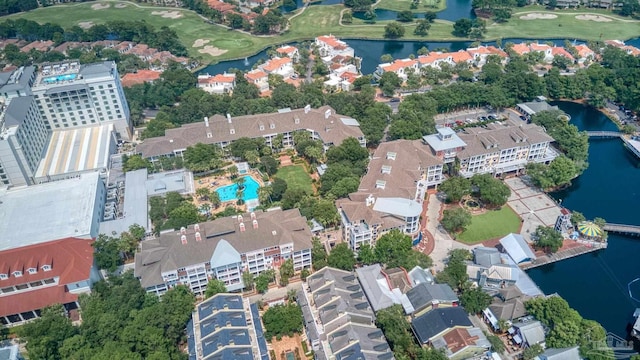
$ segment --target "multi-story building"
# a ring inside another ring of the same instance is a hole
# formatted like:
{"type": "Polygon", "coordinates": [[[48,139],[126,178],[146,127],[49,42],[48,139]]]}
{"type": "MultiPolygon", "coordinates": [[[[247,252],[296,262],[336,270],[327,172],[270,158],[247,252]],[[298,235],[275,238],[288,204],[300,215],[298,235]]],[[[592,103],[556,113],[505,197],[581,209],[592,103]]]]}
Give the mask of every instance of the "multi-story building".
{"type": "Polygon", "coordinates": [[[217,115],[207,118],[202,122],[187,124],[181,127],[167,130],[165,136],[147,139],[141,144],[137,146],[137,152],[141,153],[143,157],[155,160],[162,156],[180,156],[189,147],[198,143],[215,144],[223,148],[242,137],[255,138],[264,138],[268,146],[273,146],[275,138],[282,139],[282,146],[286,148],[294,146],[293,134],[297,131],[306,131],[310,133],[312,139],[321,141],[326,149],[333,145],[338,146],[347,138],[352,137],[357,138],[362,146],[366,146],[366,140],[356,120],[336,113],[331,107],[326,106],[316,109],[307,106],[303,109],[281,109],[276,113],[251,115],[235,117],[217,115]]]}
{"type": "Polygon", "coordinates": [[[332,35],[324,36],[320,36],[316,38],[314,44],[317,48],[323,61],[326,63],[330,62],[335,56],[349,57],[353,58],[355,55],[354,49],[350,47],[347,43],[338,39],[332,35]]]}
{"type": "Polygon", "coordinates": [[[1,206],[0,229],[0,322],[7,324],[14,324],[37,317],[41,308],[60,302],[68,311],[77,308],[77,294],[90,291],[92,283],[100,278],[93,266],[93,249],[90,244],[98,234],[106,192],[104,185],[97,173],[85,174],[73,179],[26,187],[0,189],[1,206]]]}
{"type": "Polygon", "coordinates": [[[437,185],[444,180],[443,173],[443,161],[436,158],[420,140],[398,140],[381,143],[370,160],[367,172],[362,179],[357,192],[350,194],[348,198],[337,201],[343,227],[343,235],[353,249],[357,251],[363,244],[373,245],[377,238],[390,230],[397,229],[410,236],[417,242],[420,238],[420,227],[419,220],[427,188],[437,185]]]}
{"type": "Polygon", "coordinates": [[[307,278],[306,283],[299,292],[297,299],[303,313],[306,335],[314,351],[315,359],[319,360],[338,359],[361,359],[365,360],[384,359],[393,360],[394,356],[383,333],[375,324],[375,315],[354,273],[333,268],[325,267],[307,278]]]}
{"type": "Polygon", "coordinates": [[[129,109],[123,91],[115,62],[106,61],[92,64],[81,64],[77,61],[66,61],[64,62],[42,64],[38,70],[33,66],[22,67],[11,72],[0,73],[0,97],[8,103],[14,98],[24,96],[34,96],[41,116],[44,120],[48,130],[73,128],[101,124],[114,124],[116,130],[122,138],[129,139],[131,131],[129,109]]]}
{"type": "Polygon", "coordinates": [[[209,93],[214,94],[218,94],[231,93],[235,87],[236,81],[236,75],[232,73],[225,73],[212,76],[208,74],[200,75],[198,77],[198,82],[197,87],[209,93]]]}
{"type": "Polygon", "coordinates": [[[273,74],[282,76],[285,79],[291,78],[294,74],[293,61],[290,57],[275,57],[262,64],[257,67],[268,75],[273,74]]]}
{"type": "Polygon", "coordinates": [[[256,304],[249,304],[249,299],[237,294],[219,293],[197,305],[191,320],[187,325],[187,334],[189,359],[195,360],[214,359],[256,360],[269,359],[266,343],[256,304]]]}
{"type": "Polygon", "coordinates": [[[162,294],[171,287],[180,284],[188,285],[195,294],[203,294],[209,279],[214,278],[223,281],[229,291],[236,291],[244,288],[242,273],[248,271],[255,275],[269,269],[278,268],[285,260],[292,259],[296,271],[311,267],[311,241],[312,235],[306,219],[301,216],[298,209],[285,210],[252,213],[223,218],[182,228],[178,231],[165,232],[155,239],[143,242],[141,251],[136,254],[135,274],[148,292],[162,294]]]}
{"type": "Polygon", "coordinates": [[[477,127],[467,128],[458,134],[459,138],[466,144],[465,148],[457,153],[460,164],[459,173],[467,178],[477,174],[489,173],[496,176],[506,173],[513,172],[517,173],[525,168],[527,164],[532,162],[541,163],[549,163],[559,155],[549,144],[554,140],[540,126],[533,124],[516,123],[510,121],[488,124],[485,128],[477,127]]]}
{"type": "Polygon", "coordinates": [[[17,97],[6,106],[2,106],[0,117],[0,186],[19,186],[33,184],[35,174],[49,142],[50,135],[39,112],[33,96],[17,97]]]}
{"type": "Polygon", "coordinates": [[[276,53],[281,57],[287,57],[293,60],[294,63],[298,63],[300,55],[297,47],[289,45],[285,45],[276,49],[276,53]]]}
{"type": "Polygon", "coordinates": [[[259,90],[262,93],[268,92],[269,88],[268,75],[267,73],[259,69],[255,69],[244,74],[245,79],[250,83],[255,85],[259,90]]]}

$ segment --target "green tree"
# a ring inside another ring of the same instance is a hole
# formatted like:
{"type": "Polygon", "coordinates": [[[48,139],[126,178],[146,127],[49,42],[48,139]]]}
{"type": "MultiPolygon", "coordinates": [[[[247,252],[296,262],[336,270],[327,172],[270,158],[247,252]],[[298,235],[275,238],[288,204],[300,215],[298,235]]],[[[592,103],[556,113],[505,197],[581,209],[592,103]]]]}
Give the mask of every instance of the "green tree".
{"type": "Polygon", "coordinates": [[[255,282],[254,275],[249,271],[247,270],[242,273],[242,278],[244,285],[244,289],[247,290],[252,290],[255,282]]]}
{"type": "Polygon", "coordinates": [[[319,238],[315,237],[312,240],[312,265],[314,270],[319,270],[327,266],[327,260],[328,256],[324,246],[321,242],[319,238]]]}
{"type": "Polygon", "coordinates": [[[96,240],[91,244],[95,250],[94,257],[99,268],[113,273],[117,268],[117,267],[123,263],[120,253],[120,249],[118,245],[119,239],[100,234],[96,240]]]}
{"type": "Polygon", "coordinates": [[[280,164],[278,160],[277,160],[271,156],[264,156],[260,158],[260,165],[262,169],[266,174],[270,176],[274,175],[277,171],[280,164]]]}
{"type": "Polygon", "coordinates": [[[209,298],[215,295],[220,293],[224,293],[228,292],[225,284],[223,281],[213,278],[215,279],[212,279],[208,282],[206,290],[204,294],[205,298],[209,298]]]}
{"type": "Polygon", "coordinates": [[[479,198],[487,205],[495,207],[505,205],[511,192],[508,186],[501,181],[495,178],[490,174],[484,174],[480,175],[474,175],[470,180],[472,185],[476,187],[479,198]]]}
{"type": "Polygon", "coordinates": [[[364,265],[370,265],[377,262],[377,261],[374,250],[369,244],[362,244],[358,250],[358,255],[357,257],[359,262],[364,265]]]}
{"type": "Polygon", "coordinates": [[[460,296],[461,305],[466,309],[469,314],[477,314],[481,312],[485,309],[490,305],[492,300],[491,296],[478,287],[473,287],[462,292],[460,296]]]}
{"type": "MultiPolygon", "coordinates": [[[[423,36],[427,36],[431,26],[431,24],[428,20],[424,19],[426,20],[419,20],[414,30],[414,34],[416,35],[423,36]]],[[[419,55],[427,55],[425,54],[420,54],[419,52],[419,55]]]]}
{"type": "Polygon", "coordinates": [[[486,334],[487,339],[490,343],[492,348],[494,352],[501,353],[503,352],[507,349],[501,339],[497,336],[496,335],[486,334]]]}
{"type": "Polygon", "coordinates": [[[293,259],[287,259],[281,266],[279,270],[280,272],[280,284],[285,287],[288,283],[289,278],[291,278],[295,273],[294,268],[293,259]]]}
{"type": "Polygon", "coordinates": [[[270,339],[275,336],[277,337],[285,335],[289,336],[293,336],[294,333],[301,333],[303,326],[302,318],[303,320],[302,312],[299,306],[293,302],[285,305],[280,305],[270,306],[268,310],[263,314],[262,319],[265,329],[265,338],[270,339]]]}
{"type": "Polygon", "coordinates": [[[123,155],[123,171],[127,172],[128,171],[132,171],[146,168],[150,172],[152,171],[153,167],[152,163],[147,159],[142,158],[142,156],[138,154],[130,156],[123,155]]]}
{"type": "Polygon", "coordinates": [[[206,171],[219,169],[223,164],[221,157],[221,150],[217,145],[199,143],[188,147],[183,154],[184,162],[186,167],[194,172],[206,172],[206,171]]]}
{"type": "Polygon", "coordinates": [[[462,208],[457,208],[453,209],[444,210],[442,218],[440,222],[443,227],[449,232],[452,233],[464,231],[467,226],[471,224],[472,217],[470,213],[466,210],[462,208]]]}
{"type": "Polygon", "coordinates": [[[454,24],[454,28],[453,35],[460,37],[465,37],[469,36],[470,33],[473,26],[473,24],[471,20],[466,18],[462,18],[457,20],[454,24]]]}
{"type": "Polygon", "coordinates": [[[209,188],[205,187],[197,188],[195,192],[197,197],[202,200],[208,200],[211,195],[211,191],[209,188]]]}
{"type": "Polygon", "coordinates": [[[453,176],[448,178],[439,186],[439,190],[445,193],[447,202],[457,202],[461,200],[464,195],[470,193],[471,189],[471,182],[467,179],[463,177],[459,176],[453,176]]]}
{"type": "Polygon", "coordinates": [[[29,359],[63,359],[59,351],[64,341],[77,333],[77,329],[71,324],[71,320],[65,316],[63,306],[58,304],[47,307],[41,311],[41,317],[24,325],[20,332],[22,338],[26,338],[28,341],[26,346],[29,354],[29,359]]]}
{"type": "Polygon", "coordinates": [[[522,356],[524,360],[531,360],[535,358],[544,352],[544,350],[540,344],[535,344],[525,349],[522,356]]]}
{"type": "Polygon", "coordinates": [[[551,253],[557,252],[562,246],[563,242],[563,238],[561,234],[553,228],[541,225],[536,228],[534,235],[536,242],[536,247],[542,248],[546,250],[551,253]]]}
{"type": "Polygon", "coordinates": [[[286,181],[280,178],[275,178],[271,185],[272,189],[272,200],[275,201],[280,201],[287,190],[288,188],[286,181]]]}
{"type": "Polygon", "coordinates": [[[446,283],[453,288],[459,290],[465,288],[468,281],[468,276],[466,272],[466,264],[461,252],[455,252],[451,251],[449,255],[449,259],[443,271],[439,272],[436,276],[436,281],[439,283],[446,283]]]}
{"type": "Polygon", "coordinates": [[[571,212],[571,216],[570,220],[572,224],[572,225],[576,226],[580,223],[585,221],[586,219],[584,215],[580,212],[576,211],[571,212]]]}
{"type": "Polygon", "coordinates": [[[415,17],[414,13],[410,10],[404,10],[406,11],[402,11],[397,14],[397,21],[404,22],[411,22],[413,21],[415,17]]]}
{"type": "Polygon", "coordinates": [[[330,253],[327,259],[328,266],[340,269],[350,271],[354,268],[356,261],[355,255],[347,243],[340,243],[333,248],[330,253]]]}
{"type": "Polygon", "coordinates": [[[396,22],[389,22],[385,27],[384,38],[396,39],[404,36],[405,32],[405,29],[400,23],[396,22]]]}

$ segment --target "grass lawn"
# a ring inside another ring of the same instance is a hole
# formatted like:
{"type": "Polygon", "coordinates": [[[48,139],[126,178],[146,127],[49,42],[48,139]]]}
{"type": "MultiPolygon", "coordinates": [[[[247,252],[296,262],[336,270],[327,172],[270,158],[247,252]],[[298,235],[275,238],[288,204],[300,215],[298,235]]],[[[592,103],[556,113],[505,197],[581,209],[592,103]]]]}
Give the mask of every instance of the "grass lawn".
{"type": "Polygon", "coordinates": [[[311,178],[302,165],[293,165],[280,168],[277,172],[274,177],[282,179],[287,183],[287,189],[301,189],[305,190],[308,194],[313,194],[314,192],[311,178]]]}
{"type": "Polygon", "coordinates": [[[480,215],[473,216],[471,225],[462,233],[457,236],[457,240],[469,244],[475,244],[483,241],[502,237],[512,232],[517,233],[519,229],[521,222],[519,217],[509,206],[505,205],[500,210],[490,211],[480,215]]]}
{"type": "Polygon", "coordinates": [[[417,9],[411,9],[412,0],[380,0],[376,8],[398,11],[410,10],[414,12],[423,13],[428,11],[437,12],[446,9],[446,1],[456,1],[454,0],[420,0],[420,4],[419,4],[417,9]]]}

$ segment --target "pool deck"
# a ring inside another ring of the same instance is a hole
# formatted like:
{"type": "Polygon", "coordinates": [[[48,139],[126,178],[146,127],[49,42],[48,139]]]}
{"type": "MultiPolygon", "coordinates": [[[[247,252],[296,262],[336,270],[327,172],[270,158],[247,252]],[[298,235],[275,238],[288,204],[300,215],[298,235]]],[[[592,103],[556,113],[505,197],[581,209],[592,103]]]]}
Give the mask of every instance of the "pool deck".
{"type": "MultiPolygon", "coordinates": [[[[222,187],[234,184],[233,179],[227,175],[221,176],[209,176],[197,179],[194,179],[194,189],[203,188],[209,188],[212,192],[222,187]]],[[[222,211],[229,205],[233,205],[244,211],[247,209],[245,205],[240,206],[236,205],[236,199],[229,201],[223,201],[217,209],[210,209],[211,215],[222,211]]],[[[251,176],[259,185],[261,187],[265,186],[260,175],[254,170],[250,170],[250,173],[239,175],[237,176],[251,176]]],[[[201,201],[195,194],[193,197],[193,202],[198,208],[203,204],[210,203],[207,201],[201,201]]]]}

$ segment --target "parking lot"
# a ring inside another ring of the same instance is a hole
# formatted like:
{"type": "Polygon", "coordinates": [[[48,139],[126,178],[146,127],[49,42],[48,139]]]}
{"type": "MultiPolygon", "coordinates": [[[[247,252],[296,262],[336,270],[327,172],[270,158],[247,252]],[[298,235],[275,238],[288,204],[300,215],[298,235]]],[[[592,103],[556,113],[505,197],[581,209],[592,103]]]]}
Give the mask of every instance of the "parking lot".
{"type": "Polygon", "coordinates": [[[476,123],[481,121],[492,120],[499,118],[519,120],[521,114],[512,109],[505,109],[498,111],[486,108],[475,108],[472,109],[435,115],[434,119],[437,126],[450,126],[476,123]]]}

